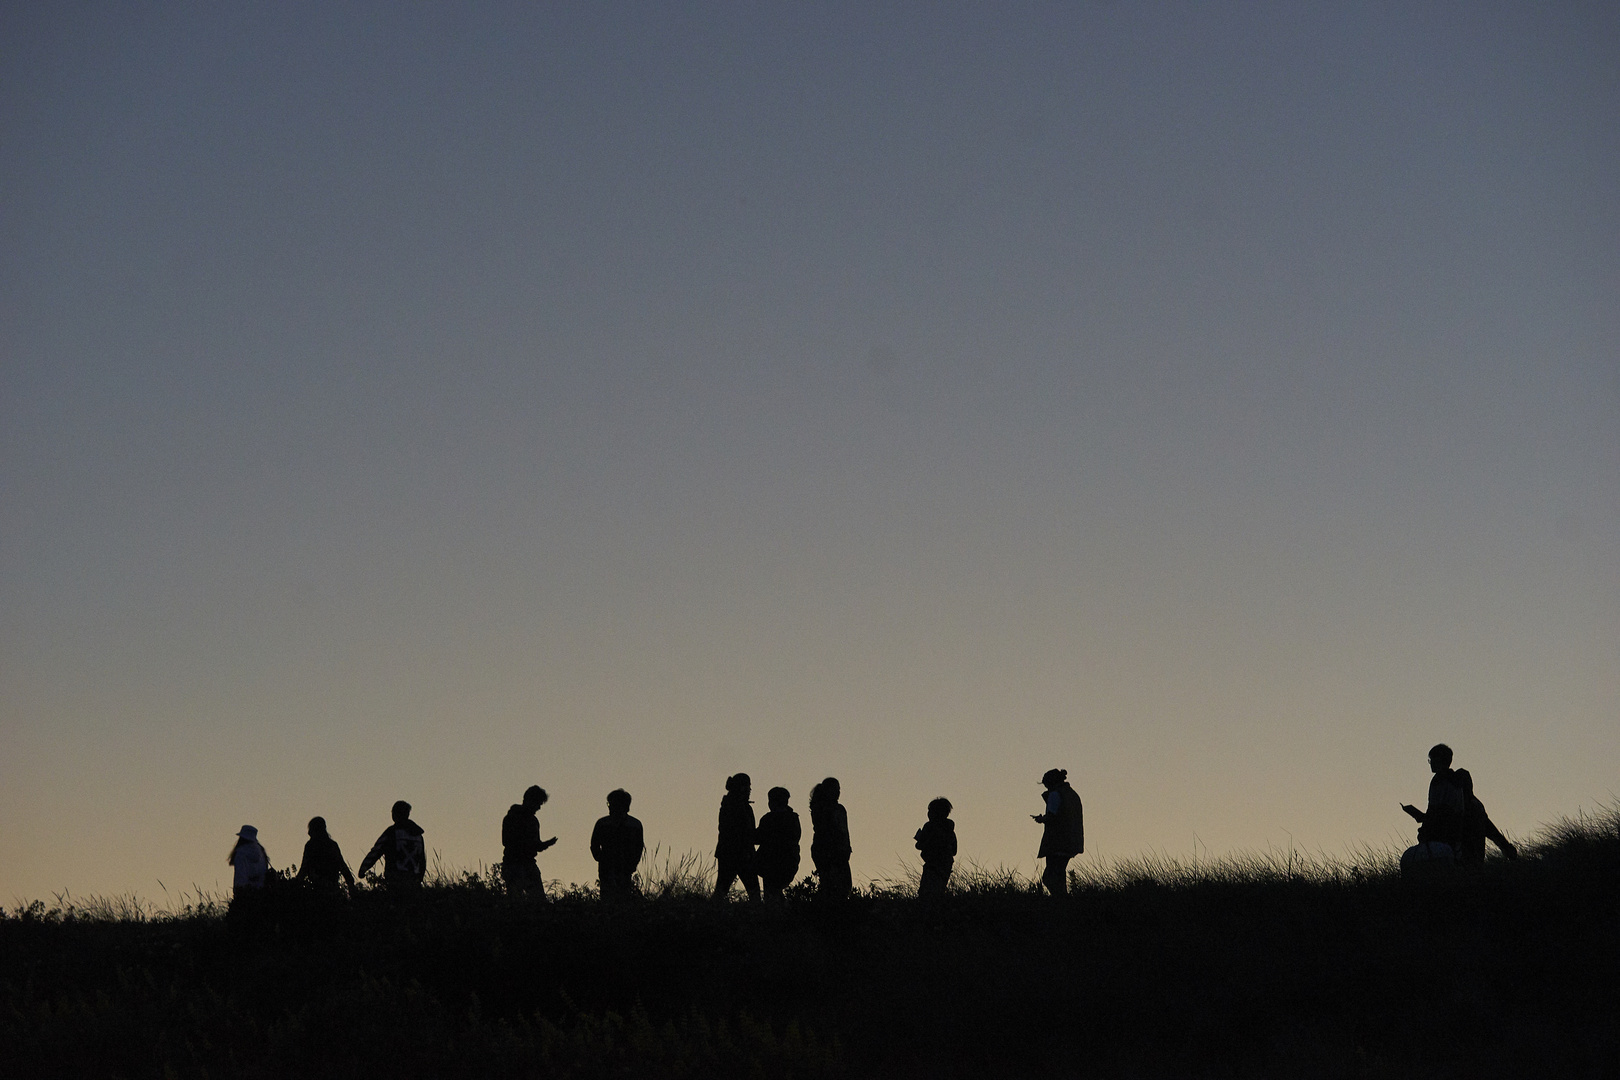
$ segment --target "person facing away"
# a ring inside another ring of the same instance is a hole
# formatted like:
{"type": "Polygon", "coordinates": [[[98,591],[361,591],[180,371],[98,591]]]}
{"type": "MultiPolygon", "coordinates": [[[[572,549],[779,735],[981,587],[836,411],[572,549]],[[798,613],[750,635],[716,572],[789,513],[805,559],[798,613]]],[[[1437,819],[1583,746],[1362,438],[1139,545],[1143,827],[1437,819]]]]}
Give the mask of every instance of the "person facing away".
{"type": "Polygon", "coordinates": [[[1490,819],[1483,804],[1475,794],[1471,775],[1466,769],[1455,769],[1454,773],[1464,793],[1464,808],[1460,832],[1459,861],[1466,865],[1479,866],[1484,865],[1487,839],[1494,843],[1507,859],[1512,860],[1518,857],[1517,849],[1500,831],[1490,819]]]}
{"type": "Polygon", "coordinates": [[[1418,844],[1428,848],[1431,857],[1454,858],[1460,847],[1468,793],[1464,789],[1463,779],[1451,768],[1454,752],[1445,744],[1437,744],[1429,750],[1428,760],[1432,775],[1428,791],[1428,805],[1424,812],[1407,803],[1400,807],[1419,823],[1418,844]]]}
{"type": "Polygon", "coordinates": [[[922,855],[923,869],[918,891],[919,899],[934,900],[944,895],[953,869],[957,846],[955,823],[949,818],[953,806],[946,798],[938,797],[929,802],[927,809],[927,821],[914,835],[915,846],[922,855]]]}
{"type": "Polygon", "coordinates": [[[591,834],[590,849],[599,866],[599,893],[602,899],[620,899],[634,895],[633,876],[644,852],[644,836],[642,822],[628,814],[633,797],[623,789],[616,789],[606,796],[609,814],[598,819],[591,834]]]}
{"type": "Polygon", "coordinates": [[[256,827],[245,825],[239,830],[236,841],[226,861],[234,870],[234,891],[237,896],[245,895],[264,888],[270,868],[267,853],[258,840],[256,827]]]}
{"type": "Polygon", "coordinates": [[[811,855],[818,877],[818,898],[837,900],[847,898],[852,890],[850,863],[851,847],[846,810],[840,802],[841,788],[837,778],[828,777],[812,789],[809,801],[813,833],[811,855]]]}
{"type": "Polygon", "coordinates": [[[521,894],[532,892],[544,897],[543,881],[535,860],[538,854],[557,843],[557,837],[541,840],[536,813],[548,800],[549,796],[543,788],[535,784],[525,791],[522,802],[511,806],[502,823],[503,858],[502,863],[503,878],[509,891],[521,894]]]}
{"type": "Polygon", "coordinates": [[[309,839],[304,848],[303,859],[295,879],[299,883],[307,882],[321,892],[337,893],[340,875],[351,891],[355,886],[355,879],[336,841],[329,835],[324,817],[316,816],[308,822],[309,839]]]}
{"type": "Polygon", "coordinates": [[[770,789],[767,794],[769,809],[759,822],[755,835],[757,843],[756,864],[762,880],[764,901],[777,902],[784,899],[784,890],[792,883],[800,864],[801,823],[798,815],[789,805],[790,793],[786,788],[778,786],[770,789]]]}
{"type": "Polygon", "coordinates": [[[401,800],[394,803],[391,812],[393,822],[379,837],[360,865],[358,875],[362,878],[379,859],[384,860],[384,880],[390,889],[420,887],[425,875],[425,859],[424,830],[410,819],[412,807],[408,802],[401,800]]]}
{"type": "Polygon", "coordinates": [[[1053,897],[1064,897],[1067,892],[1067,869],[1071,858],[1084,852],[1083,808],[1080,798],[1067,780],[1067,769],[1050,769],[1043,776],[1045,813],[1030,816],[1044,827],[1037,857],[1047,860],[1041,882],[1053,897]]]}
{"type": "Polygon", "coordinates": [[[740,878],[750,901],[760,901],[760,889],[755,860],[755,837],[756,825],[751,803],[751,778],[745,773],[738,773],[726,779],[726,793],[721,802],[718,815],[718,843],[715,852],[717,871],[715,899],[723,899],[728,895],[733,881],[740,878]]]}

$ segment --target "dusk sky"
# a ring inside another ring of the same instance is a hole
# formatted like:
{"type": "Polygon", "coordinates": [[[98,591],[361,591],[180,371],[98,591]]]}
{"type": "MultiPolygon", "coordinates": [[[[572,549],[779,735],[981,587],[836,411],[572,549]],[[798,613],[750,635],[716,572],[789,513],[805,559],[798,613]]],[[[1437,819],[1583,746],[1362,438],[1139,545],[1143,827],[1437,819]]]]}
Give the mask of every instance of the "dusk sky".
{"type": "Polygon", "coordinates": [[[0,904],[70,892],[153,896],[229,882],[225,856],[240,825],[256,825],[276,867],[298,861],[308,817],[321,813],[355,866],[403,797],[450,868],[499,861],[501,816],[532,782],[547,787],[545,877],[594,882],[587,835],[608,790],[623,785],[660,852],[711,852],[725,775],[789,787],[802,814],[813,782],[841,778],[859,881],[897,873],[933,795],[955,802],[962,860],[1035,872],[1041,773],[1064,766],[1085,802],[1089,858],[1410,844],[1431,743],[1449,742],[1496,822],[1513,837],[1620,792],[1620,4],[500,4],[12,4],[0,9],[0,904]]]}

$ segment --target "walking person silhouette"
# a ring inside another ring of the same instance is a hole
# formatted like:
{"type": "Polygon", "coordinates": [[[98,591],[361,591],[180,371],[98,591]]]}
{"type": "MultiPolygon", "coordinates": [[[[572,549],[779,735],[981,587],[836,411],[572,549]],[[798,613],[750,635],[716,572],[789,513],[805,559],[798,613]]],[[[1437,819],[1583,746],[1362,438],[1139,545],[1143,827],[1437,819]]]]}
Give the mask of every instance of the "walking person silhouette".
{"type": "Polygon", "coordinates": [[[762,880],[764,901],[777,902],[784,900],[784,891],[792,882],[799,869],[801,849],[800,844],[802,832],[799,816],[789,805],[790,793],[786,788],[778,786],[768,790],[768,811],[760,820],[756,832],[757,846],[756,861],[762,880]]]}
{"type": "Polygon", "coordinates": [[[227,864],[233,867],[234,873],[233,890],[236,896],[250,895],[264,888],[271,868],[266,851],[257,838],[257,828],[245,824],[239,831],[236,841],[227,859],[227,864]]]}
{"type": "Polygon", "coordinates": [[[609,813],[595,823],[590,842],[591,853],[598,863],[600,897],[604,900],[622,900],[635,894],[634,874],[645,850],[643,826],[638,819],[629,815],[632,796],[622,788],[610,792],[606,797],[609,813]]]}
{"type": "Polygon", "coordinates": [[[726,794],[723,798],[718,813],[717,875],[714,897],[722,900],[729,894],[733,881],[740,878],[750,901],[760,901],[760,888],[755,862],[755,816],[750,802],[751,778],[745,773],[738,773],[726,779],[726,794]]]}
{"type": "Polygon", "coordinates": [[[1083,808],[1080,798],[1067,780],[1067,769],[1050,769],[1043,776],[1041,782],[1045,788],[1045,813],[1031,816],[1033,820],[1044,825],[1043,834],[1037,857],[1047,860],[1041,882],[1054,898],[1067,896],[1067,867],[1073,857],[1084,852],[1083,808]]]}
{"type": "Polygon", "coordinates": [[[371,867],[381,858],[384,863],[384,881],[391,890],[412,889],[421,886],[425,876],[425,859],[424,830],[409,818],[413,807],[407,802],[399,799],[391,808],[393,823],[383,831],[360,865],[358,875],[363,878],[371,867]]]}
{"type": "Polygon", "coordinates": [[[340,875],[351,892],[355,887],[355,879],[336,841],[330,836],[324,817],[316,816],[308,822],[309,839],[305,845],[302,862],[294,880],[298,883],[307,883],[323,895],[338,895],[340,875]]]}
{"type": "Polygon", "coordinates": [[[557,837],[542,841],[536,814],[550,798],[544,789],[535,784],[525,791],[522,802],[511,806],[502,822],[503,861],[501,871],[509,893],[521,894],[534,893],[544,898],[544,884],[535,860],[538,854],[557,843],[557,837]]]}
{"type": "Polygon", "coordinates": [[[809,801],[813,834],[811,853],[819,881],[818,898],[837,901],[849,897],[853,887],[850,867],[851,845],[845,807],[839,802],[841,787],[837,778],[828,777],[812,789],[809,801]]]}

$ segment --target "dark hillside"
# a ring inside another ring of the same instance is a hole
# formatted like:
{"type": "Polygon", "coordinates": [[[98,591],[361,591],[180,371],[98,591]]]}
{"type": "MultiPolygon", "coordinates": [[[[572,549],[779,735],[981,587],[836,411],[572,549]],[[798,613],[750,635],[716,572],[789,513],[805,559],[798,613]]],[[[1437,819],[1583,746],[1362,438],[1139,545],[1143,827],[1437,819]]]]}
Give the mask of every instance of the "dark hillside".
{"type": "Polygon", "coordinates": [[[1070,901],[1057,905],[1015,882],[980,881],[927,916],[912,898],[878,892],[828,911],[806,900],[772,911],[675,895],[613,909],[580,892],[540,905],[510,899],[476,878],[431,887],[407,903],[369,889],[347,904],[286,892],[246,910],[148,920],[100,920],[33,907],[0,920],[0,1052],[14,1076],[342,1076],[373,1069],[400,1076],[1211,1076],[1620,1076],[1620,822],[1613,816],[1555,826],[1527,858],[1415,888],[1384,870],[1212,868],[1196,873],[1113,872],[1082,881],[1070,901]]]}

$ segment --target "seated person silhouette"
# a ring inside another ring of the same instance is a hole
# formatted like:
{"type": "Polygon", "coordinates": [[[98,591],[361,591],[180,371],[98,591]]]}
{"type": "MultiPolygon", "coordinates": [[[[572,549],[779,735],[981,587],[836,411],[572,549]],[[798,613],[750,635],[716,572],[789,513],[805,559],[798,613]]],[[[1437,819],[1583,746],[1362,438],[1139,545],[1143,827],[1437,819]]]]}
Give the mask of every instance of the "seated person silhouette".
{"type": "Polygon", "coordinates": [[[642,822],[628,813],[633,797],[623,789],[616,789],[605,796],[609,812],[595,823],[590,842],[591,853],[598,863],[599,895],[604,900],[617,900],[633,896],[635,889],[633,876],[644,852],[644,838],[642,822]]]}

